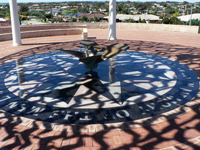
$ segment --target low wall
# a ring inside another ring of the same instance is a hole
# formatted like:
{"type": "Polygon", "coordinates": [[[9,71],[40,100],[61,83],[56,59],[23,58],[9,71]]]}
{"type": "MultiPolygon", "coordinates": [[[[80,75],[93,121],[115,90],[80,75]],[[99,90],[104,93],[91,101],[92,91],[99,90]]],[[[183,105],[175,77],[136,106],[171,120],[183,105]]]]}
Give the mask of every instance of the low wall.
{"type": "MultiPolygon", "coordinates": [[[[121,29],[138,30],[148,30],[165,31],[180,32],[193,33],[198,34],[199,27],[197,26],[178,25],[162,24],[154,24],[136,23],[117,23],[116,26],[117,29],[121,29]]],[[[108,29],[110,24],[106,23],[96,22],[98,23],[69,23],[67,24],[76,25],[84,25],[86,24],[88,29],[108,29]]]]}
{"type": "MultiPolygon", "coordinates": [[[[66,23],[62,23],[64,24],[50,24],[34,25],[24,25],[20,26],[20,31],[23,32],[28,31],[43,30],[59,29],[64,29],[79,28],[86,28],[88,27],[84,24],[82,25],[76,24],[78,25],[70,25],[66,23]]],[[[0,27],[0,34],[9,33],[13,32],[12,31],[11,26],[7,26],[5,27],[0,27]]]]}
{"type": "MultiPolygon", "coordinates": [[[[44,30],[40,31],[40,30],[35,31],[21,32],[21,36],[22,40],[24,38],[41,37],[48,36],[65,35],[79,35],[83,34],[83,30],[82,28],[79,28],[75,29],[62,29],[48,30],[44,30]]],[[[0,37],[0,41],[12,40],[12,33],[8,33],[4,34],[1,34],[0,37]]]]}
{"type": "MultiPolygon", "coordinates": [[[[79,24],[75,25],[72,25],[65,23],[61,24],[52,24],[36,25],[32,25],[20,26],[21,36],[22,40],[24,38],[41,37],[48,36],[67,35],[82,35],[85,40],[87,37],[87,27],[85,24],[81,25],[79,24]]],[[[0,27],[0,41],[12,40],[12,31],[11,27],[0,27]]]]}
{"type": "Polygon", "coordinates": [[[168,24],[170,25],[164,24],[152,24],[136,23],[117,23],[117,29],[122,29],[139,30],[147,30],[162,31],[166,31],[179,32],[194,33],[198,34],[199,27],[198,26],[194,26],[180,25],[172,25],[168,24]]]}

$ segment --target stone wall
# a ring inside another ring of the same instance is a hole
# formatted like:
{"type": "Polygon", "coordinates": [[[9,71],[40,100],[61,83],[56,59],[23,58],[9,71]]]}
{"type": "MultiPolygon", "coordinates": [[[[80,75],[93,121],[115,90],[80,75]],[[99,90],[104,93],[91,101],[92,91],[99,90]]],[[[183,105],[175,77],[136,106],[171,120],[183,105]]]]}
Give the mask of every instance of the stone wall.
{"type": "MultiPolygon", "coordinates": [[[[22,25],[20,26],[20,30],[21,32],[32,31],[37,31],[35,30],[40,31],[38,30],[42,31],[47,30],[62,29],[82,28],[86,28],[88,27],[84,24],[82,25],[76,24],[78,25],[70,25],[66,23],[62,24],[46,24],[42,25],[44,24],[40,25],[22,25]]],[[[5,27],[0,27],[0,34],[7,33],[11,33],[12,31],[11,26],[7,26],[5,27]]]]}
{"type": "MultiPolygon", "coordinates": [[[[66,35],[81,35],[84,37],[82,38],[87,38],[87,30],[84,30],[88,28],[87,27],[86,25],[78,25],[60,24],[47,24],[43,25],[36,25],[20,26],[21,33],[21,37],[22,39],[25,38],[40,37],[49,36],[66,35]]],[[[11,27],[0,27],[0,41],[12,40],[12,31],[11,27]]]]}
{"type": "MultiPolygon", "coordinates": [[[[117,23],[116,27],[118,28],[116,29],[121,29],[138,30],[148,30],[163,31],[180,32],[193,33],[198,34],[199,27],[197,26],[178,25],[162,24],[154,24],[136,23],[117,23]]],[[[109,27],[108,23],[69,23],[67,24],[76,25],[82,25],[86,24],[88,29],[108,29],[109,27]]]]}
{"type": "Polygon", "coordinates": [[[136,23],[117,23],[117,29],[122,29],[139,30],[147,30],[162,31],[166,31],[179,32],[194,33],[198,34],[198,31],[199,27],[198,26],[194,26],[180,25],[175,25],[159,24],[152,24],[136,23]]]}

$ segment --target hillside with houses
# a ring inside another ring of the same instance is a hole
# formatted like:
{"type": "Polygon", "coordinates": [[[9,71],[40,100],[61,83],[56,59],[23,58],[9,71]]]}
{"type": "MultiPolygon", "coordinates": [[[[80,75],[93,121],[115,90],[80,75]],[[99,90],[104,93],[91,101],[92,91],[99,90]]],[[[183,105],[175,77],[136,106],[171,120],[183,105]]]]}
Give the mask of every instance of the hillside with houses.
{"type": "MultiPolygon", "coordinates": [[[[43,23],[76,22],[105,22],[109,21],[109,2],[108,1],[104,2],[72,2],[50,3],[18,3],[18,9],[20,24],[26,24],[43,23]]],[[[200,11],[200,2],[196,3],[190,3],[185,1],[181,3],[177,2],[159,2],[161,3],[153,2],[133,2],[128,1],[124,2],[117,2],[116,10],[118,15],[116,16],[117,22],[148,23],[153,23],[176,24],[181,24],[183,25],[188,24],[195,25],[199,25],[200,11]]],[[[8,4],[0,4],[0,25],[10,25],[10,13],[8,4]]]]}

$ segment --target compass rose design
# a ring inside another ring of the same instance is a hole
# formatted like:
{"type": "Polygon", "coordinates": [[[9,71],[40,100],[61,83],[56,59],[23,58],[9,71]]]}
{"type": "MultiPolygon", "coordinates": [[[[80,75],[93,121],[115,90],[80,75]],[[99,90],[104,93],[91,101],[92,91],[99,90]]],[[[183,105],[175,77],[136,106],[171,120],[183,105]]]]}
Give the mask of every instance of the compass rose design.
{"type": "MultiPolygon", "coordinates": [[[[13,114],[37,120],[67,124],[75,123],[82,124],[110,123],[114,122],[129,121],[155,116],[159,116],[163,113],[180,107],[189,101],[197,94],[199,87],[199,81],[195,74],[187,68],[180,64],[158,56],[131,51],[126,51],[108,60],[102,61],[95,70],[99,75],[95,77],[85,76],[85,72],[89,70],[84,65],[76,56],[59,51],[44,53],[22,58],[4,65],[0,66],[1,81],[0,84],[0,109],[13,114]]],[[[80,49],[74,51],[84,52],[86,50],[80,49]]]]}

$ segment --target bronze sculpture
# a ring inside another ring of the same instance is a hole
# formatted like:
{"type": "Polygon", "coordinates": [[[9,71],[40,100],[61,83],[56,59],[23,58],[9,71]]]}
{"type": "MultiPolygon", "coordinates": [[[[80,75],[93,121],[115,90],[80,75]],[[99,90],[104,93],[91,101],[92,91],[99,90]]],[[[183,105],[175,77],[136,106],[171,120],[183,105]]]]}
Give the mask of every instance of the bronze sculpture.
{"type": "Polygon", "coordinates": [[[64,52],[75,56],[79,58],[79,61],[84,63],[84,66],[90,70],[89,72],[85,73],[86,75],[90,74],[92,76],[98,76],[98,74],[94,72],[93,73],[93,69],[97,68],[99,63],[103,61],[113,57],[129,49],[129,47],[127,44],[119,43],[114,44],[101,48],[96,42],[88,40],[81,40],[80,43],[81,44],[86,48],[85,52],[75,51],[71,50],[59,49],[57,49],[64,52]],[[102,52],[102,54],[98,54],[98,52],[102,52]]]}

